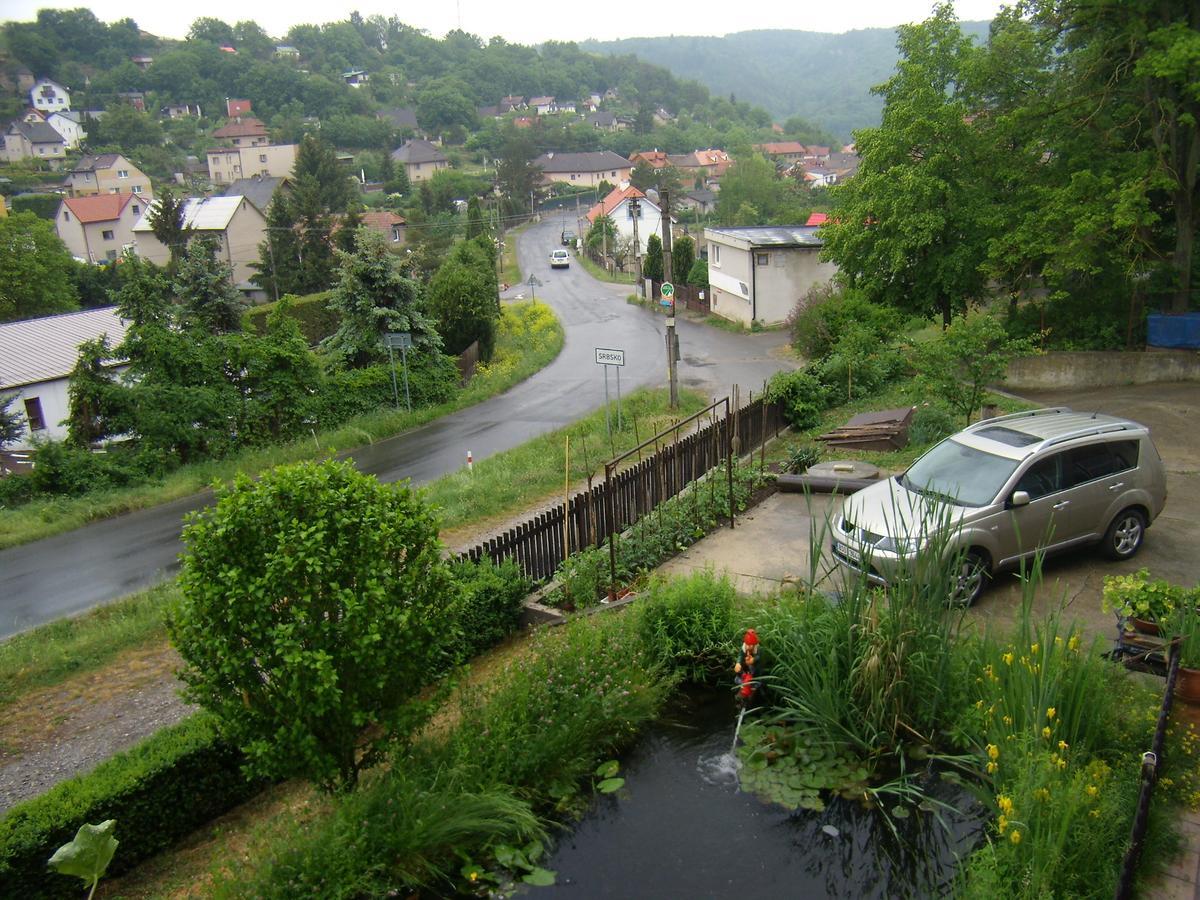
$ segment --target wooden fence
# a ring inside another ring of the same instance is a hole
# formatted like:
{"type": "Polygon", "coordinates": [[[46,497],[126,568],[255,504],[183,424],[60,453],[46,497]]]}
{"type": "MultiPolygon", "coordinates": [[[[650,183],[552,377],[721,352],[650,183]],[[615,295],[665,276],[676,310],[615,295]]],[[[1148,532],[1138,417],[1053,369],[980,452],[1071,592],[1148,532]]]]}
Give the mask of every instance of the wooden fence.
{"type": "Polygon", "coordinates": [[[780,407],[760,397],[728,415],[717,414],[715,407],[725,405],[724,401],[709,408],[712,416],[701,421],[701,426],[683,435],[680,427],[661,433],[647,442],[657,449],[609,479],[571,497],[565,507],[561,504],[459,554],[459,558],[476,561],[485,556],[497,562],[514,558],[526,576],[538,583],[552,578],[565,558],[564,537],[572,553],[602,545],[609,535],[624,530],[706,474],[727,461],[730,453],[737,457],[761,447],[784,426],[780,407]]]}

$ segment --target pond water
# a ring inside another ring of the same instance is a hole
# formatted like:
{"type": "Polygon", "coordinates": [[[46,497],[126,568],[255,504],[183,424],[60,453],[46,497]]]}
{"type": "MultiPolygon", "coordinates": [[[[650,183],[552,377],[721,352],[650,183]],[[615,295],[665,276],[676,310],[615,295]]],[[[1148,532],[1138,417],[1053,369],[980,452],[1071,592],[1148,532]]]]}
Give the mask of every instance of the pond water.
{"type": "Polygon", "coordinates": [[[937,780],[931,793],[962,812],[944,816],[948,829],[922,811],[896,822],[902,840],[897,841],[881,816],[854,802],[834,798],[823,812],[791,812],[740,791],[729,754],[737,715],[733,699],[727,692],[681,691],[665,714],[621,760],[625,786],[615,794],[598,796],[574,830],[564,835],[543,864],[557,873],[556,886],[536,889],[536,895],[587,898],[713,898],[762,896],[863,898],[942,896],[951,890],[959,855],[967,855],[980,839],[983,811],[962,788],[937,780]]]}

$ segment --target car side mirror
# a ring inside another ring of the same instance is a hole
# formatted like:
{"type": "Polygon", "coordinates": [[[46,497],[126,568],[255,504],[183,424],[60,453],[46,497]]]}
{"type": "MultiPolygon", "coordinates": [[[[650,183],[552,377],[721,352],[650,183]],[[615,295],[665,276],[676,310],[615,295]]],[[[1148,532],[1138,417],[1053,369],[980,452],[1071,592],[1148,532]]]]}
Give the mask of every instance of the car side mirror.
{"type": "Polygon", "coordinates": [[[1008,504],[1010,508],[1015,508],[1024,506],[1029,504],[1030,500],[1029,492],[1022,490],[1018,490],[1013,493],[1008,504]]]}

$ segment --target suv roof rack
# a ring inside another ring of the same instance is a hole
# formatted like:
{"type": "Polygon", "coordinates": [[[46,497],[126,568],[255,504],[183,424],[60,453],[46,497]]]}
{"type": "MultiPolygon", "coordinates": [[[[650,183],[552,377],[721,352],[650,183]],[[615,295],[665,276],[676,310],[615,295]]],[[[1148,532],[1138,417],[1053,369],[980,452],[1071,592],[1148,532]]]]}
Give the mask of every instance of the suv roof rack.
{"type": "Polygon", "coordinates": [[[1088,436],[1130,430],[1139,430],[1143,427],[1129,422],[1111,422],[1100,425],[1085,427],[1044,440],[1039,446],[1047,447],[1088,436]]]}
{"type": "Polygon", "coordinates": [[[1068,407],[1052,407],[1023,411],[985,419],[970,426],[967,430],[974,431],[986,425],[990,425],[1000,422],[1011,421],[1047,415],[1069,413],[1074,411],[1068,407]]]}

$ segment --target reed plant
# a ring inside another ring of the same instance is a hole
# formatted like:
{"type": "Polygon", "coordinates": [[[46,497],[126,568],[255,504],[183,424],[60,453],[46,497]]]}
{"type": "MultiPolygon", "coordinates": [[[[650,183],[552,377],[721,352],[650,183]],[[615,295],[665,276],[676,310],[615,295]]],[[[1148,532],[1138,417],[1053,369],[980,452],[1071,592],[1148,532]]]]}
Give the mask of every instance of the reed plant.
{"type": "Polygon", "coordinates": [[[718,576],[711,571],[702,571],[683,578],[669,579],[654,577],[640,594],[636,612],[639,636],[646,651],[685,680],[694,682],[711,681],[720,674],[728,675],[738,647],[734,619],[735,589],[727,575],[718,576]]]}

